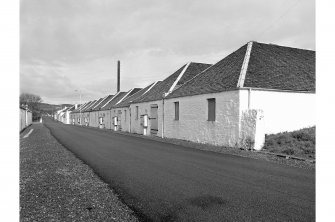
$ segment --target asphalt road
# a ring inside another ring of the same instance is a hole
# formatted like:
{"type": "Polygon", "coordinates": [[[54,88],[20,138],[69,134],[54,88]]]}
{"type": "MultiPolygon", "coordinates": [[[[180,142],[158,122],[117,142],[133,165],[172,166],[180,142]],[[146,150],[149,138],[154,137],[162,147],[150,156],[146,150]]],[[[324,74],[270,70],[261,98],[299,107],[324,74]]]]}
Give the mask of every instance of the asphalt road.
{"type": "Polygon", "coordinates": [[[315,221],[315,171],[291,167],[261,160],[203,151],[141,138],[123,135],[104,130],[60,124],[46,119],[45,124],[57,140],[86,163],[91,166],[98,175],[115,189],[123,201],[137,213],[143,221],[305,221],[315,221]]]}

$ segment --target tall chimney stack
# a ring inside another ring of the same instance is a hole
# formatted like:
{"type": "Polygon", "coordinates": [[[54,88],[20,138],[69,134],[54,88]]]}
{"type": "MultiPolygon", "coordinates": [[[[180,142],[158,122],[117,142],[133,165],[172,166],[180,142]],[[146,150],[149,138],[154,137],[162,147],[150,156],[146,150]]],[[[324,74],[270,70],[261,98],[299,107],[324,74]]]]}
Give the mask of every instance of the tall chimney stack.
{"type": "Polygon", "coordinates": [[[121,91],[120,90],[120,62],[118,59],[117,66],[117,92],[121,91]]]}

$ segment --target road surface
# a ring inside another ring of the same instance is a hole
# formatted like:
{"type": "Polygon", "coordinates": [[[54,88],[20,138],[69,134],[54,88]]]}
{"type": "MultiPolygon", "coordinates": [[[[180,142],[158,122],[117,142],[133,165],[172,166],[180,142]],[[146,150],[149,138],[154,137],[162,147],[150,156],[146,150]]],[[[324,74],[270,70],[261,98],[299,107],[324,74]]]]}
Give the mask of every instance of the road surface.
{"type": "Polygon", "coordinates": [[[118,134],[110,131],[62,124],[46,119],[45,124],[57,140],[86,163],[119,194],[123,201],[136,212],[142,221],[305,221],[315,221],[315,171],[302,169],[254,159],[193,149],[132,136],[118,134]]]}

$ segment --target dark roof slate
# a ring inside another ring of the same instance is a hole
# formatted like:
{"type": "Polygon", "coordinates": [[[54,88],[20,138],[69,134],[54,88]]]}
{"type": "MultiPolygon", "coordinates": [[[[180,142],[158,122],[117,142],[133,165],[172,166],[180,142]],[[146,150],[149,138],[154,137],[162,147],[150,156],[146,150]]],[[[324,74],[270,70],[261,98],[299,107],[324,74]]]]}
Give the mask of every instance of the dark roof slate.
{"type": "MultiPolygon", "coordinates": [[[[264,43],[252,42],[251,51],[247,69],[243,87],[300,91],[315,91],[315,51],[287,47],[264,43]]],[[[174,90],[167,98],[172,98],[195,95],[213,93],[237,89],[237,86],[241,71],[242,66],[247,50],[247,43],[240,48],[212,66],[174,90]]]]}
{"type": "Polygon", "coordinates": [[[92,102],[93,101],[88,101],[90,102],[87,102],[83,104],[79,104],[77,108],[78,109],[76,109],[71,113],[79,113],[80,111],[80,107],[84,108],[92,102]]]}
{"type": "Polygon", "coordinates": [[[93,108],[95,108],[95,106],[99,104],[104,98],[101,98],[97,100],[96,101],[93,105],[92,103],[92,106],[91,106],[84,111],[88,112],[93,111],[93,108]]]}
{"type": "MultiPolygon", "coordinates": [[[[157,84],[147,93],[144,96],[134,100],[133,103],[137,103],[153,101],[159,100],[163,99],[163,94],[168,92],[171,87],[183,70],[186,65],[187,64],[185,64],[171,75],[169,76],[164,80],[157,84]]],[[[191,62],[185,71],[185,72],[181,78],[178,82],[176,86],[180,85],[185,82],[192,78],[200,72],[205,69],[211,66],[210,64],[197,63],[191,62]]]]}
{"type": "Polygon", "coordinates": [[[118,101],[124,97],[127,92],[120,92],[118,93],[117,93],[111,101],[108,101],[110,102],[99,110],[108,110],[112,108],[118,101]]]}
{"type": "Polygon", "coordinates": [[[83,110],[82,108],[81,112],[85,112],[90,109],[93,104],[97,102],[97,100],[94,100],[90,102],[87,106],[83,107],[83,110]]]}
{"type": "Polygon", "coordinates": [[[315,91],[315,51],[294,48],[262,43],[253,42],[246,77],[244,83],[244,87],[264,88],[271,89],[302,91],[315,91]]]}
{"type": "Polygon", "coordinates": [[[144,95],[144,93],[155,83],[151,83],[151,84],[144,88],[140,90],[135,93],[134,93],[126,98],[121,102],[118,104],[114,106],[114,108],[129,107],[132,101],[138,98],[139,98],[144,95]]]}
{"type": "Polygon", "coordinates": [[[93,109],[92,110],[92,111],[96,111],[100,110],[100,108],[106,104],[114,95],[109,95],[102,100],[104,101],[100,101],[102,102],[93,109]]]}
{"type": "Polygon", "coordinates": [[[200,74],[194,78],[188,81],[183,85],[172,92],[167,98],[172,98],[186,96],[196,95],[210,93],[219,92],[231,89],[236,88],[239,77],[241,67],[243,62],[247,47],[247,45],[244,45],[237,50],[226,57],[220,61],[208,68],[200,74]]]}

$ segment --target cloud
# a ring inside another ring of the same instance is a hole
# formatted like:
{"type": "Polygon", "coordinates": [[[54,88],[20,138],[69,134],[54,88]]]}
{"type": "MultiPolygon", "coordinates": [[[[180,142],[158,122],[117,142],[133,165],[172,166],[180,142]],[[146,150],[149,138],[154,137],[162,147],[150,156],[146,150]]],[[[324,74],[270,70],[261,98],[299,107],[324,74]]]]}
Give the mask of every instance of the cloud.
{"type": "Polygon", "coordinates": [[[251,40],[263,42],[287,45],[300,48],[315,49],[315,2],[311,0],[298,1],[284,0],[279,1],[255,0],[246,1],[230,0],[223,1],[217,0],[188,0],[180,1],[174,0],[166,1],[146,0],[140,1],[124,0],[120,1],[104,0],[50,0],[46,1],[34,0],[21,0],[20,35],[21,80],[21,89],[32,90],[44,96],[46,101],[54,102],[59,100],[69,101],[68,97],[63,97],[62,81],[66,91],[70,91],[70,87],[80,88],[87,93],[87,98],[103,95],[108,92],[114,93],[116,82],[116,61],[121,59],[122,69],[122,89],[127,90],[133,87],[144,87],[151,82],[163,79],[184,64],[190,61],[212,63],[220,60],[226,55],[251,40]],[[49,91],[34,82],[43,80],[49,86],[53,80],[59,87],[49,91]],[[32,89],[33,84],[36,88],[32,89]]]}

